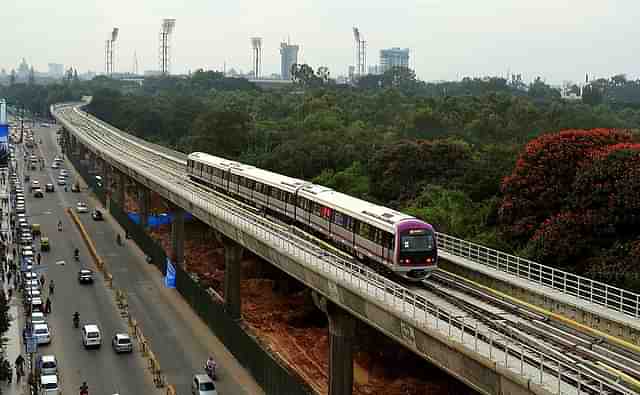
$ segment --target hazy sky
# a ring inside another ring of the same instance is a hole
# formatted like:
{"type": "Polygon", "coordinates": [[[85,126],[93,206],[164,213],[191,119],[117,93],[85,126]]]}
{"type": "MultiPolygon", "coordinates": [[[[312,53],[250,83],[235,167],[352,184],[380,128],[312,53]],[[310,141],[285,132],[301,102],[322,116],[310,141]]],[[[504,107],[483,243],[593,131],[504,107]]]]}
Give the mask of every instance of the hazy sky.
{"type": "Polygon", "coordinates": [[[333,76],[347,73],[347,65],[354,63],[352,27],[357,25],[368,42],[368,64],[378,63],[380,48],[407,47],[411,49],[411,62],[420,78],[426,80],[455,79],[463,76],[504,75],[508,71],[522,73],[527,81],[539,74],[551,82],[583,79],[586,72],[600,77],[624,72],[634,79],[639,75],[636,69],[640,59],[640,1],[636,0],[370,0],[296,0],[237,0],[233,1],[207,0],[56,0],[0,0],[0,67],[15,68],[23,56],[40,71],[45,71],[49,62],[63,63],[81,70],[104,71],[104,43],[114,26],[121,28],[116,50],[116,71],[132,71],[134,54],[137,50],[140,71],[158,68],[158,32],[162,18],[177,18],[172,54],[172,72],[185,72],[199,68],[222,70],[223,64],[246,71],[250,69],[250,36],[263,36],[264,75],[279,72],[279,42],[288,37],[302,47],[299,60],[313,66],[328,65],[333,76]]]}

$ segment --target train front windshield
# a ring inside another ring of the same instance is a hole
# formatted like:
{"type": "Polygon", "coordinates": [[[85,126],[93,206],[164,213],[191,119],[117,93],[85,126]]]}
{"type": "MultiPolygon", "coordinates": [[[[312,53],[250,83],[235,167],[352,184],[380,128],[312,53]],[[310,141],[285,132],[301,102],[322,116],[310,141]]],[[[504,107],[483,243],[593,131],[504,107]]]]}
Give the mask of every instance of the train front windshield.
{"type": "Polygon", "coordinates": [[[425,252],[433,250],[435,244],[433,235],[427,230],[411,230],[408,235],[401,235],[400,241],[401,243],[401,252],[425,252]],[[417,231],[420,232],[416,234],[417,231]]]}

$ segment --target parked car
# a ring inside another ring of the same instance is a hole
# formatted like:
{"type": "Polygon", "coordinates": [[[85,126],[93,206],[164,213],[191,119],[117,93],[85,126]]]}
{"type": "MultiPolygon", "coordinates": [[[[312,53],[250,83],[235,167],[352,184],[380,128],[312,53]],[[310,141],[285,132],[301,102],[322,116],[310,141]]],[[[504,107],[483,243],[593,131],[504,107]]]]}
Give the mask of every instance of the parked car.
{"type": "Polygon", "coordinates": [[[54,192],[55,190],[55,188],[53,184],[49,183],[47,183],[45,187],[45,191],[48,192],[54,192]]]}
{"type": "MultiPolygon", "coordinates": [[[[35,336],[37,344],[49,344],[51,341],[51,335],[49,329],[48,324],[44,323],[46,324],[37,324],[33,326],[33,335],[35,336]]],[[[35,297],[34,300],[36,300],[35,297]]]]}
{"type": "Polygon", "coordinates": [[[60,394],[60,389],[58,385],[58,376],[54,374],[52,375],[40,375],[39,393],[37,394],[44,395],[56,395],[60,394]]]}
{"type": "Polygon", "coordinates": [[[58,372],[57,365],[58,367],[57,361],[54,355],[44,355],[40,356],[39,355],[36,365],[39,367],[41,375],[56,375],[58,372]]]}
{"type": "Polygon", "coordinates": [[[62,186],[66,185],[66,181],[65,177],[61,176],[59,176],[57,180],[57,184],[61,186],[62,186]]]}
{"type": "Polygon", "coordinates": [[[71,190],[73,192],[80,192],[80,188],[79,183],[78,184],[77,182],[72,185],[71,190]]]}

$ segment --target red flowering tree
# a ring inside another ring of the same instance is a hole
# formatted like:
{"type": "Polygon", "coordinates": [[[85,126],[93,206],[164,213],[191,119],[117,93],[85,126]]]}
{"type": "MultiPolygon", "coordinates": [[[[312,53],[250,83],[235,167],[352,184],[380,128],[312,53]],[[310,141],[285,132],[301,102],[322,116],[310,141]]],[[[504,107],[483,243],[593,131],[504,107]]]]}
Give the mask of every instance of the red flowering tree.
{"type": "MultiPolygon", "coordinates": [[[[501,222],[504,226],[505,235],[515,240],[526,241],[533,236],[545,220],[554,218],[559,213],[567,209],[567,197],[572,193],[576,174],[584,163],[592,160],[590,156],[592,152],[619,143],[628,143],[632,141],[632,136],[628,131],[609,129],[595,129],[591,130],[569,130],[554,134],[543,135],[528,143],[518,159],[513,174],[503,179],[502,190],[504,196],[499,212],[501,222]]],[[[558,225],[547,224],[546,227],[558,225]]]]}

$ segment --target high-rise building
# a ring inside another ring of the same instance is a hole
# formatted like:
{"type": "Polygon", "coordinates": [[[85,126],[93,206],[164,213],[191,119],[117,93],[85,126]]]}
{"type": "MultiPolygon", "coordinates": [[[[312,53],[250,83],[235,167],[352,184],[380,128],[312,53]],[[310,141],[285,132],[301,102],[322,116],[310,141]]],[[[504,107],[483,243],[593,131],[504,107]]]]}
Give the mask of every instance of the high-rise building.
{"type": "Polygon", "coordinates": [[[281,78],[284,80],[291,80],[291,69],[293,65],[297,63],[299,49],[299,45],[292,45],[289,43],[282,42],[280,47],[281,61],[281,78]]]}
{"type": "Polygon", "coordinates": [[[399,48],[391,48],[387,49],[380,50],[380,67],[382,72],[385,72],[390,69],[394,67],[400,67],[409,68],[409,49],[407,48],[403,49],[399,48]]]}
{"type": "Polygon", "coordinates": [[[49,63],[48,66],[48,73],[50,77],[57,78],[62,78],[64,74],[64,66],[61,64],[53,63],[49,63]]]}

